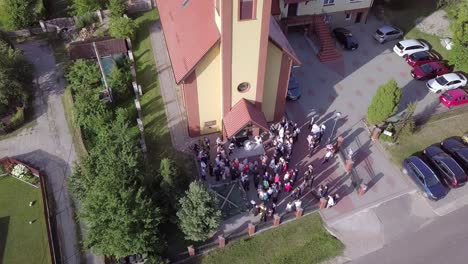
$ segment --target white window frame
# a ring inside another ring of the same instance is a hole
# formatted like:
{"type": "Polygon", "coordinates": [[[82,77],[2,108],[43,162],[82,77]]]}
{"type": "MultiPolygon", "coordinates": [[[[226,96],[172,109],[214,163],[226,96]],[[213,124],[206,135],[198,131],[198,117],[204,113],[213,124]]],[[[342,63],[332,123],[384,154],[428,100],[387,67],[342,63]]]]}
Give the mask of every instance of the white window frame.
{"type": "Polygon", "coordinates": [[[335,4],[335,0],[324,0],[324,4],[322,5],[326,6],[333,5],[335,4]]]}
{"type": "Polygon", "coordinates": [[[352,13],[348,12],[346,13],[345,14],[345,20],[348,21],[352,19],[352,13]]]}

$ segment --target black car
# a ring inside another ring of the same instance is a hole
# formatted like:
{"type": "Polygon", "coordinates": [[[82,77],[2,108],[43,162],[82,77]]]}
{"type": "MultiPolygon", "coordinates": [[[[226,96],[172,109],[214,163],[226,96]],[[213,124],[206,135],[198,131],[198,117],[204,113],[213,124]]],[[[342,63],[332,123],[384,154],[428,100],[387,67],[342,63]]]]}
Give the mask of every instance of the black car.
{"type": "Polygon", "coordinates": [[[298,100],[301,96],[301,92],[300,88],[299,83],[295,77],[295,75],[293,74],[291,74],[288,86],[287,97],[287,99],[292,100],[298,100]]]}
{"type": "Polygon", "coordinates": [[[359,45],[357,40],[350,31],[344,28],[334,28],[333,32],[338,42],[342,45],[344,49],[353,50],[357,49],[359,45]]]}
{"type": "Polygon", "coordinates": [[[436,146],[431,146],[427,148],[422,152],[429,158],[431,163],[436,167],[442,177],[448,185],[454,187],[464,185],[467,180],[467,176],[463,169],[460,166],[451,156],[446,153],[440,148],[436,146]]]}
{"type": "Polygon", "coordinates": [[[447,139],[442,142],[441,143],[443,149],[448,153],[457,161],[459,165],[463,167],[468,174],[468,146],[467,146],[461,142],[455,139],[451,138],[452,139],[447,139]]]}
{"type": "Polygon", "coordinates": [[[437,176],[427,164],[418,157],[414,156],[411,156],[403,161],[403,173],[409,175],[412,179],[418,186],[423,192],[423,195],[433,200],[438,200],[442,198],[447,194],[447,190],[441,183],[437,176]]]}

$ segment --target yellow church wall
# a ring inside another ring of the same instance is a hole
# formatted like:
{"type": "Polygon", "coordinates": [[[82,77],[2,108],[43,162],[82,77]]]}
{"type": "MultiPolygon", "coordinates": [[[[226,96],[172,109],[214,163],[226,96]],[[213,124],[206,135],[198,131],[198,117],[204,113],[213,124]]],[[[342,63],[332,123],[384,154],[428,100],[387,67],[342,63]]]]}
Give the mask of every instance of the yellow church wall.
{"type": "Polygon", "coordinates": [[[269,41],[268,44],[266,69],[264,91],[262,109],[268,122],[273,121],[276,103],[276,99],[278,87],[279,77],[281,69],[282,52],[279,48],[269,41]]]}
{"type": "Polygon", "coordinates": [[[222,107],[221,92],[222,87],[221,80],[221,66],[220,45],[216,44],[204,58],[196,68],[198,97],[198,101],[200,122],[200,126],[201,134],[205,134],[215,132],[221,130],[222,107]],[[215,125],[206,126],[206,122],[210,122],[212,121],[216,121],[215,125]]]}
{"type": "Polygon", "coordinates": [[[252,20],[238,21],[239,7],[239,0],[233,0],[233,21],[232,44],[232,94],[231,107],[235,105],[240,99],[244,98],[253,102],[255,100],[257,88],[257,79],[260,48],[260,38],[263,0],[256,0],[256,18],[252,20]],[[243,92],[239,92],[237,89],[238,85],[244,82],[248,82],[250,85],[250,90],[243,92]]]}

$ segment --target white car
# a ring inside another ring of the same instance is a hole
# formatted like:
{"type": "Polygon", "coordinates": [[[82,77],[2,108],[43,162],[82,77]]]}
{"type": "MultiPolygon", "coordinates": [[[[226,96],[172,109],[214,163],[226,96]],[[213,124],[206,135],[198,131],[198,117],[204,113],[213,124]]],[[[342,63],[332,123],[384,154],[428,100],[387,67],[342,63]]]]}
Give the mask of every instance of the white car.
{"type": "Polygon", "coordinates": [[[427,51],[430,49],[429,45],[425,43],[418,40],[410,39],[412,40],[404,40],[399,42],[395,45],[393,49],[396,54],[401,57],[405,57],[414,53],[421,51],[427,51]]]}
{"type": "Polygon", "coordinates": [[[436,93],[443,92],[465,86],[467,83],[467,78],[461,74],[459,73],[448,73],[443,75],[442,75],[430,80],[426,83],[426,85],[430,91],[436,93]]]}

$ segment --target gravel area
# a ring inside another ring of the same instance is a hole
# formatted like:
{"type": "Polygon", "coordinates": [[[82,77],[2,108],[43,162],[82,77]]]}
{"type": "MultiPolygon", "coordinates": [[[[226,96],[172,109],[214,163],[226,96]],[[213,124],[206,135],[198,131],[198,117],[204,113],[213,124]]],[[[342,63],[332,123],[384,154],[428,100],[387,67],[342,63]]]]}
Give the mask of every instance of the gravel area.
{"type": "Polygon", "coordinates": [[[415,20],[416,28],[423,32],[441,37],[451,37],[452,33],[449,29],[450,21],[445,10],[439,10],[426,17],[421,17],[415,20]]]}

